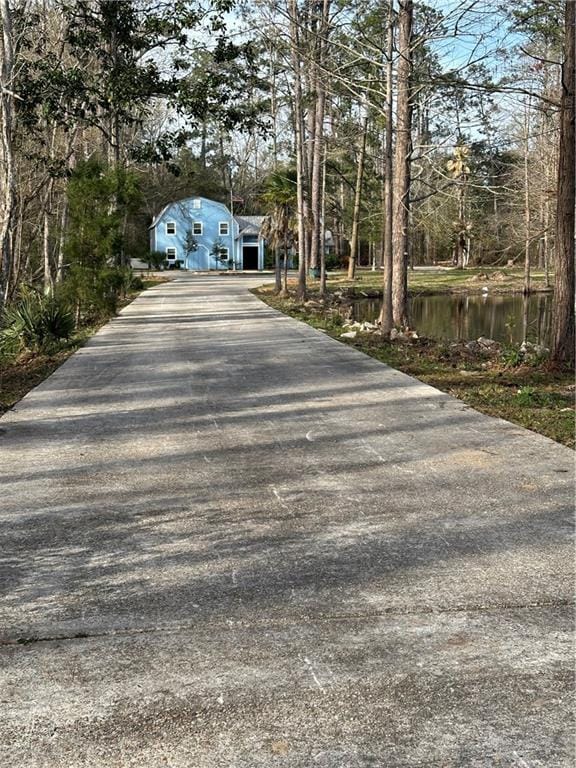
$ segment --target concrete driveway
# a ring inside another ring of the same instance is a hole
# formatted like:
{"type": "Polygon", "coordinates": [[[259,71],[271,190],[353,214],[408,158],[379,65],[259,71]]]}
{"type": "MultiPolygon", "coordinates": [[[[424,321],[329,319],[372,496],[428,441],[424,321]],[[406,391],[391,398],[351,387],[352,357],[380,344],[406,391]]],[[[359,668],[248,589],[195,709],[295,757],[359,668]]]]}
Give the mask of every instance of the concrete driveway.
{"type": "Polygon", "coordinates": [[[246,291],[262,278],[183,276],[145,292],[1,421],[0,765],[9,767],[255,768],[262,766],[357,768],[500,766],[524,768],[572,766],[572,599],[573,455],[568,449],[513,425],[478,414],[461,403],[264,306],[246,291]]]}

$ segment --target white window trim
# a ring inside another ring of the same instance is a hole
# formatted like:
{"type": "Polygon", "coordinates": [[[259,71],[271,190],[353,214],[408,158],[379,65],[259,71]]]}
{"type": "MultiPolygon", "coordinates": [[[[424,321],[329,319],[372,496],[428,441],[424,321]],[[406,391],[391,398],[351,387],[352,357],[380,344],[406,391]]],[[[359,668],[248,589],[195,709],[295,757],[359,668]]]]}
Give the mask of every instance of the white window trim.
{"type": "Polygon", "coordinates": [[[230,258],[230,249],[226,246],[222,246],[219,250],[219,257],[221,257],[225,256],[227,260],[230,258]]]}
{"type": "Polygon", "coordinates": [[[192,224],[192,232],[193,236],[203,236],[203,222],[195,221],[192,224]],[[201,231],[197,232],[195,231],[195,227],[199,226],[200,230],[201,231]]]}
{"type": "Polygon", "coordinates": [[[220,221],[219,224],[219,236],[229,236],[230,230],[230,226],[228,221],[220,221]],[[224,233],[222,230],[223,226],[224,228],[225,226],[226,230],[224,233]]]}
{"type": "Polygon", "coordinates": [[[165,224],[165,234],[168,236],[175,236],[177,233],[177,225],[175,221],[167,221],[165,224]],[[174,229],[174,232],[169,232],[168,229],[169,225],[173,225],[174,229]]]}
{"type": "Polygon", "coordinates": [[[197,199],[193,199],[192,206],[193,210],[197,210],[201,209],[201,202],[202,202],[200,198],[195,198],[197,199]]]}
{"type": "Polygon", "coordinates": [[[165,248],[166,258],[169,260],[175,260],[178,258],[177,249],[174,247],[170,246],[165,248]],[[173,251],[173,255],[172,255],[168,252],[173,251]]]}

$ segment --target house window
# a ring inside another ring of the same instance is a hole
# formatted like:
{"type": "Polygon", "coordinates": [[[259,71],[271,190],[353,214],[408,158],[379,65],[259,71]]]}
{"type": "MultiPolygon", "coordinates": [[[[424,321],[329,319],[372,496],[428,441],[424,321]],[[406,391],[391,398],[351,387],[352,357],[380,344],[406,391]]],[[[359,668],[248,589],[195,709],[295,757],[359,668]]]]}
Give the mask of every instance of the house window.
{"type": "Polygon", "coordinates": [[[201,208],[201,199],[197,198],[198,199],[193,199],[192,204],[192,208],[197,210],[201,208]]]}
{"type": "Polygon", "coordinates": [[[258,235],[244,235],[243,238],[243,242],[247,244],[248,243],[257,243],[258,241],[258,235]]]}
{"type": "Polygon", "coordinates": [[[219,260],[223,263],[227,263],[229,258],[229,248],[227,247],[221,247],[219,250],[219,260]]]}
{"type": "Polygon", "coordinates": [[[165,225],[166,231],[166,235],[176,235],[176,222],[172,221],[168,221],[165,225]]]}
{"type": "Polygon", "coordinates": [[[176,259],[177,255],[177,249],[173,247],[167,247],[165,253],[166,251],[166,256],[168,260],[172,260],[176,259]]]}
{"type": "Polygon", "coordinates": [[[193,222],[192,227],[192,234],[195,235],[200,235],[200,237],[203,233],[203,223],[201,222],[193,222]]]}
{"type": "Polygon", "coordinates": [[[222,236],[228,236],[229,234],[229,223],[227,222],[219,222],[219,235],[222,236]]]}

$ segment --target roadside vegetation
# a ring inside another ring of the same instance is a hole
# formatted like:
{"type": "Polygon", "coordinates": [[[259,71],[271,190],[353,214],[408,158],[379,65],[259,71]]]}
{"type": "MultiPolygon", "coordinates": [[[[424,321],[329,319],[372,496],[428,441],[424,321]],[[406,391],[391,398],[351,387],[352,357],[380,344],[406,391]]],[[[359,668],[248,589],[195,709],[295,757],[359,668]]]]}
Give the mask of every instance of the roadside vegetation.
{"type": "MultiPolygon", "coordinates": [[[[269,305],[328,334],[389,365],[462,400],[477,410],[492,416],[499,417],[539,433],[574,449],[574,371],[569,367],[551,366],[546,354],[533,349],[524,353],[519,345],[493,344],[482,345],[474,341],[444,341],[401,334],[394,338],[384,337],[379,333],[357,332],[353,339],[341,336],[349,329],[339,307],[329,302],[315,301],[311,291],[311,300],[304,305],[292,296],[282,298],[274,293],[274,287],[267,285],[255,290],[255,294],[269,305]]],[[[463,291],[471,275],[458,273],[415,274],[410,284],[410,291],[435,293],[442,292],[463,291]]],[[[328,283],[329,293],[351,288],[356,295],[376,289],[376,280],[365,273],[351,286],[338,275],[328,283]]]]}

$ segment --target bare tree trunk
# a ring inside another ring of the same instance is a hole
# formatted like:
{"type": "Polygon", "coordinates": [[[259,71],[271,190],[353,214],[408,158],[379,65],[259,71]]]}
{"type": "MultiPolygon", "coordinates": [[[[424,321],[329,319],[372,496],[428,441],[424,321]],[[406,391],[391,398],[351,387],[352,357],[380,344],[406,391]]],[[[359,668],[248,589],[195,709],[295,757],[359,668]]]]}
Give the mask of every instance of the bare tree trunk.
{"type": "Polygon", "coordinates": [[[467,215],[467,201],[468,169],[463,159],[462,162],[462,169],[459,176],[458,185],[459,189],[458,194],[458,213],[459,229],[457,234],[456,247],[456,255],[455,260],[458,268],[463,269],[467,267],[469,260],[469,241],[467,215]]]}
{"type": "Polygon", "coordinates": [[[399,59],[397,75],[397,135],[394,162],[393,245],[393,266],[392,297],[393,323],[399,326],[408,326],[408,301],[407,278],[408,254],[408,235],[410,196],[411,115],[412,34],[413,8],[413,0],[400,0],[398,20],[399,38],[399,59]]]}
{"type": "Polygon", "coordinates": [[[68,220],[68,201],[66,195],[64,197],[60,221],[60,228],[58,248],[57,265],[56,269],[55,282],[58,283],[62,282],[63,277],[64,259],[64,248],[66,236],[66,231],[68,220]]]}
{"type": "Polygon", "coordinates": [[[360,213],[362,194],[362,189],[366,151],[368,120],[368,115],[366,115],[363,120],[360,150],[358,161],[355,189],[352,226],[351,245],[348,269],[348,279],[354,279],[359,252],[359,231],[360,213]]]}
{"type": "MultiPolygon", "coordinates": [[[[545,239],[543,234],[538,241],[537,264],[538,269],[541,270],[544,268],[544,259],[545,239]]],[[[542,223],[545,217],[541,216],[541,221],[542,223]]]]}
{"type": "Polygon", "coordinates": [[[333,219],[334,251],[334,255],[338,265],[340,266],[342,259],[342,247],[341,226],[341,222],[336,216],[333,219]]]}
{"type": "Polygon", "coordinates": [[[320,247],[320,294],[323,298],[326,294],[326,285],[327,281],[326,266],[325,228],[326,206],[326,161],[327,159],[326,144],[324,144],[324,149],[322,167],[322,209],[321,216],[322,228],[321,226],[322,237],[320,247]]]}
{"type": "Polygon", "coordinates": [[[43,257],[43,288],[45,294],[49,294],[53,286],[53,279],[50,255],[50,220],[54,183],[53,177],[49,182],[47,188],[44,202],[43,217],[43,235],[42,239],[43,257]]]}
{"type": "Polygon", "coordinates": [[[286,228],[284,231],[284,256],[283,285],[280,296],[286,297],[289,296],[288,285],[288,234],[286,228]]]}
{"type": "Polygon", "coordinates": [[[275,248],[275,293],[280,293],[282,289],[282,281],[281,258],[281,249],[278,243],[275,248]]]}
{"type": "Polygon", "coordinates": [[[522,324],[522,340],[524,344],[527,340],[529,320],[529,298],[528,293],[524,292],[523,299],[522,324]]]}
{"type": "Polygon", "coordinates": [[[23,274],[27,268],[30,249],[26,248],[26,258],[22,264],[22,245],[24,214],[24,206],[23,201],[19,198],[17,206],[15,206],[14,216],[12,257],[10,280],[7,285],[7,300],[10,300],[14,295],[17,286],[20,282],[23,274]]]}
{"type": "Polygon", "coordinates": [[[13,253],[13,219],[16,199],[15,186],[14,152],[12,140],[13,114],[14,103],[13,88],[14,59],[11,14],[8,0],[0,0],[0,22],[2,26],[0,41],[0,186],[2,198],[0,202],[0,309],[6,299],[9,292],[13,253]]]}
{"type": "Polygon", "coordinates": [[[524,215],[525,237],[524,282],[523,290],[524,294],[530,293],[530,282],[531,278],[530,269],[531,223],[530,200],[529,157],[530,141],[530,111],[531,107],[530,98],[525,105],[524,128],[524,215]]]}
{"type": "Polygon", "coordinates": [[[500,245],[501,239],[500,212],[498,201],[498,195],[494,193],[493,198],[493,206],[494,228],[495,235],[496,249],[499,251],[501,247],[500,245]]]}
{"type": "Polygon", "coordinates": [[[550,260],[550,254],[549,235],[548,231],[550,220],[549,201],[547,201],[546,206],[545,229],[543,239],[543,253],[545,280],[545,287],[550,289],[550,272],[549,268],[550,260]]]}
{"type": "MultiPolygon", "coordinates": [[[[60,227],[55,276],[55,284],[62,282],[64,274],[64,260],[65,252],[66,232],[68,224],[68,217],[69,209],[66,188],[63,195],[62,209],[60,216],[60,227]]],[[[67,165],[70,175],[75,168],[76,160],[74,150],[74,146],[77,140],[79,127],[77,123],[70,132],[68,136],[68,140],[66,150],[67,165]]]]}
{"type": "Polygon", "coordinates": [[[297,180],[297,215],[298,237],[298,282],[297,297],[303,301],[306,297],[306,264],[307,260],[306,247],[306,217],[305,178],[303,122],[302,84],[299,45],[299,31],[298,6],[296,0],[289,0],[291,61],[294,78],[294,91],[293,106],[297,180]]]}
{"type": "Polygon", "coordinates": [[[305,100],[304,89],[300,88],[301,114],[301,134],[302,192],[303,243],[302,249],[304,264],[304,279],[306,278],[310,264],[311,236],[310,187],[310,176],[309,153],[307,149],[311,143],[311,138],[307,134],[306,127],[304,102],[305,100]]]}
{"type": "Polygon", "coordinates": [[[381,169],[380,190],[380,206],[382,221],[380,233],[379,251],[380,257],[380,266],[384,266],[385,233],[385,206],[386,202],[385,195],[385,160],[384,156],[385,152],[385,138],[383,135],[381,139],[382,159],[381,169]]]}
{"type": "Polygon", "coordinates": [[[318,268],[320,250],[323,242],[322,201],[322,160],[324,156],[324,124],[326,93],[326,89],[322,73],[324,65],[326,46],[329,29],[329,18],[330,0],[323,0],[322,15],[318,29],[317,52],[314,63],[313,70],[314,89],[316,94],[314,120],[314,139],[312,152],[311,175],[311,235],[310,268],[314,270],[318,268]]]}
{"type": "Polygon", "coordinates": [[[384,207],[383,212],[384,222],[383,277],[383,303],[381,317],[381,329],[383,335],[388,335],[393,325],[392,294],[392,280],[393,270],[392,247],[393,189],[392,185],[393,177],[393,72],[394,18],[393,0],[389,0],[388,11],[388,23],[386,47],[386,110],[384,170],[384,207]]]}
{"type": "Polygon", "coordinates": [[[269,74],[268,78],[270,86],[270,110],[272,121],[272,150],[273,168],[276,172],[278,165],[278,109],[277,86],[277,61],[276,57],[278,48],[276,41],[272,40],[267,52],[270,58],[269,65],[269,74]]]}
{"type": "Polygon", "coordinates": [[[50,260],[50,213],[46,201],[46,206],[43,212],[43,235],[42,239],[43,261],[43,289],[45,294],[49,294],[51,292],[52,284],[52,280],[50,260]]]}
{"type": "Polygon", "coordinates": [[[566,0],[564,5],[565,11],[565,47],[562,71],[562,91],[560,117],[560,137],[558,173],[554,300],[553,304],[551,357],[554,363],[574,363],[575,354],[574,292],[575,288],[575,273],[574,268],[575,250],[574,246],[576,193],[575,189],[576,147],[576,120],[575,97],[576,65],[576,4],[571,0],[566,0]]]}
{"type": "Polygon", "coordinates": [[[316,32],[316,18],[313,12],[313,4],[309,2],[303,2],[298,15],[298,49],[301,115],[302,159],[302,174],[304,241],[303,250],[305,266],[305,276],[309,275],[311,251],[312,230],[311,191],[311,172],[313,160],[313,152],[315,144],[315,103],[312,107],[310,103],[314,99],[313,67],[310,66],[310,61],[314,56],[313,48],[316,32]]]}
{"type": "Polygon", "coordinates": [[[344,224],[344,213],[346,201],[346,192],[343,180],[341,180],[339,187],[339,205],[338,230],[338,244],[337,246],[339,262],[341,265],[348,254],[347,242],[344,224]]]}

